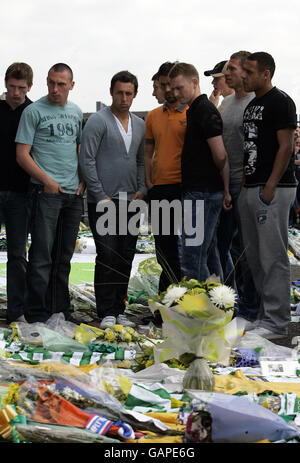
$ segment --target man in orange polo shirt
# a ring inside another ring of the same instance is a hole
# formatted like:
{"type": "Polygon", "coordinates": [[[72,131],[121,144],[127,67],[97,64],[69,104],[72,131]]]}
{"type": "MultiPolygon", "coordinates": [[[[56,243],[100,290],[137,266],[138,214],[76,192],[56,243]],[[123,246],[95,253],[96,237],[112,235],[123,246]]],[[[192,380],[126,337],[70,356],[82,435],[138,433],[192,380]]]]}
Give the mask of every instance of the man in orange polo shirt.
{"type": "MultiPolygon", "coordinates": [[[[158,71],[158,79],[165,96],[165,104],[149,112],[146,119],[146,130],[144,158],[146,182],[151,213],[151,201],[156,200],[166,200],[170,202],[174,200],[181,200],[181,155],[186,128],[186,115],[187,105],[181,105],[174,96],[171,90],[168,74],[175,63],[167,62],[161,65],[158,71]]],[[[170,207],[170,234],[166,235],[161,230],[162,216],[159,217],[159,232],[154,234],[157,259],[162,268],[159,285],[159,290],[164,292],[171,283],[180,281],[181,277],[180,264],[179,241],[177,232],[174,228],[174,220],[173,209],[170,207]]]]}

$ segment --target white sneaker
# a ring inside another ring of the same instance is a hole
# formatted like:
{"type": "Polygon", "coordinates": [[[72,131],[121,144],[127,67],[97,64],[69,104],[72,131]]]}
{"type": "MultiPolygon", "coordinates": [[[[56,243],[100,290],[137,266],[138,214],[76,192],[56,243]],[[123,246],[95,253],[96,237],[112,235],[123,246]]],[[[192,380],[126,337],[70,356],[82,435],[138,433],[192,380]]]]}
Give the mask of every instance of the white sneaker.
{"type": "Polygon", "coordinates": [[[136,324],[128,319],[124,314],[119,314],[117,318],[117,323],[122,325],[125,326],[133,327],[137,325],[136,324]]]}
{"type": "Polygon", "coordinates": [[[275,333],[263,327],[258,327],[251,331],[251,334],[255,334],[260,336],[266,339],[272,340],[273,339],[278,339],[285,338],[289,335],[285,334],[281,334],[275,333]]]}
{"type": "Polygon", "coordinates": [[[110,328],[116,324],[116,317],[112,316],[107,316],[103,318],[100,324],[100,327],[101,329],[110,328]]]}

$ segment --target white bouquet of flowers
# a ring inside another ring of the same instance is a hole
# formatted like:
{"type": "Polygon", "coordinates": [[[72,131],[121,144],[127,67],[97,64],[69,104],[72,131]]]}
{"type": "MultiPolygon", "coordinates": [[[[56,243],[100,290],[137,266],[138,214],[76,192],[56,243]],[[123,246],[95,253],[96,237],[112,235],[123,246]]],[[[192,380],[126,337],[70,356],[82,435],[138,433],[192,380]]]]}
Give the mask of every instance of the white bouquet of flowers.
{"type": "Polygon", "coordinates": [[[232,347],[237,344],[244,331],[244,326],[238,326],[236,320],[232,319],[236,295],[232,288],[222,284],[211,277],[205,282],[200,282],[194,279],[189,280],[183,279],[180,283],[170,285],[168,289],[149,301],[149,306],[152,312],[159,310],[161,314],[163,322],[162,326],[164,341],[154,347],[154,358],[156,363],[160,363],[172,358],[178,358],[184,354],[194,354],[194,360],[186,372],[183,383],[184,388],[210,390],[214,388],[214,377],[206,361],[217,362],[224,365],[228,365],[232,347]]]}

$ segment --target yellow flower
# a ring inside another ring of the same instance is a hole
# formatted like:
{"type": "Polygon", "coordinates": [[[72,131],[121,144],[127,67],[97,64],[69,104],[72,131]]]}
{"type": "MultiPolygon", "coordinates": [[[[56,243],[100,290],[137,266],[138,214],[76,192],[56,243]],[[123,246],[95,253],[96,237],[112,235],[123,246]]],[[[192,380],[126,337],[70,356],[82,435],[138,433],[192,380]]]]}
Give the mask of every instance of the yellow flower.
{"type": "Polygon", "coordinates": [[[115,341],[116,337],[115,333],[110,329],[106,329],[105,332],[105,338],[106,340],[111,342],[115,341]]]}
{"type": "Polygon", "coordinates": [[[120,333],[122,333],[123,329],[124,331],[124,326],[120,324],[115,324],[113,328],[115,332],[120,333]]]}
{"type": "Polygon", "coordinates": [[[179,308],[184,310],[183,311],[188,315],[193,316],[203,316],[207,315],[207,312],[212,305],[212,304],[209,298],[206,294],[202,293],[194,296],[188,295],[184,296],[179,305],[179,308]]]}
{"type": "Polygon", "coordinates": [[[181,401],[172,397],[171,398],[171,408],[179,408],[185,403],[181,401]]]}
{"type": "Polygon", "coordinates": [[[20,387],[21,386],[13,383],[10,383],[8,390],[8,394],[7,395],[3,397],[3,404],[12,404],[17,403],[18,397],[18,391],[20,387]]]}
{"type": "Polygon", "coordinates": [[[132,340],[131,334],[127,332],[125,332],[121,334],[121,339],[126,342],[131,342],[132,340]]]}
{"type": "Polygon", "coordinates": [[[129,326],[125,328],[128,333],[132,334],[136,331],[131,327],[129,326]]]}
{"type": "Polygon", "coordinates": [[[154,363],[154,361],[152,360],[148,360],[145,365],[146,369],[147,368],[153,365],[154,363]]]}

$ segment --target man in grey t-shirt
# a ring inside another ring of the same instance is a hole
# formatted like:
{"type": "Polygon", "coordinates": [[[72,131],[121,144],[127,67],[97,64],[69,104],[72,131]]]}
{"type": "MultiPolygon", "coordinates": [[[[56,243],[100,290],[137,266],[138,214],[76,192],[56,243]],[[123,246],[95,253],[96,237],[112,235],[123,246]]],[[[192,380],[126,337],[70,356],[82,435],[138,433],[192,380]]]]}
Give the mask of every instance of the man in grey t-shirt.
{"type": "Polygon", "coordinates": [[[82,121],[82,113],[78,106],[68,101],[69,92],[74,86],[72,69],[64,63],[58,63],[49,70],[47,80],[48,94],[29,106],[23,111],[16,137],[17,147],[17,162],[31,177],[30,191],[32,204],[30,230],[31,238],[27,276],[28,289],[25,306],[25,318],[28,323],[45,322],[54,312],[62,312],[66,319],[70,319],[70,299],[68,286],[71,260],[74,250],[82,213],[82,195],[84,191],[84,184],[80,181],[78,171],[78,159],[82,121]]]}
{"type": "MultiPolygon", "coordinates": [[[[238,197],[240,192],[243,178],[244,141],[243,120],[244,111],[249,102],[255,97],[254,93],[249,93],[244,90],[242,78],[242,64],[250,53],[245,51],[239,51],[230,56],[225,73],[225,78],[228,86],[236,91],[224,99],[219,109],[223,122],[223,140],[228,155],[229,163],[225,168],[230,170],[223,176],[228,181],[224,188],[229,190],[229,201],[226,194],[218,228],[218,245],[225,283],[235,288],[239,297],[239,315],[251,322],[256,319],[259,308],[259,304],[249,268],[247,264],[242,239],[237,204],[238,197]],[[233,260],[233,256],[236,263],[236,270],[233,260]]],[[[247,328],[251,325],[247,323],[247,328]]]]}

